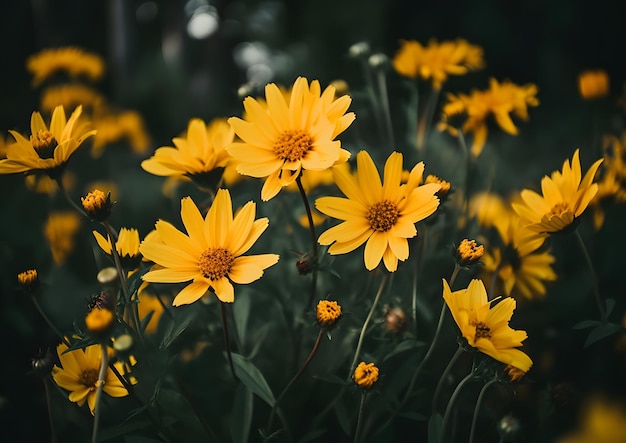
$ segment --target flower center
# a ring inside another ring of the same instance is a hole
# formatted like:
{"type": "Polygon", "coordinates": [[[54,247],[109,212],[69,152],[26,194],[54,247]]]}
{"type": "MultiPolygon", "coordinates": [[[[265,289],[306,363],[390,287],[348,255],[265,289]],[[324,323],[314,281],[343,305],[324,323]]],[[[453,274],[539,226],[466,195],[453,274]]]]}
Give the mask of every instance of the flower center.
{"type": "Polygon", "coordinates": [[[95,368],[90,368],[88,369],[84,369],[80,374],[79,379],[79,383],[86,387],[94,390],[98,381],[98,376],[99,370],[95,368]]]}
{"type": "Polygon", "coordinates": [[[553,206],[548,215],[551,216],[557,216],[561,217],[564,213],[570,212],[570,210],[566,202],[562,202],[553,206]]]}
{"type": "Polygon", "coordinates": [[[213,280],[218,280],[228,274],[234,262],[235,257],[227,249],[221,248],[210,248],[201,254],[198,263],[199,268],[204,277],[213,280]]]}
{"type": "Polygon", "coordinates": [[[477,323],[473,324],[475,326],[476,330],[474,341],[478,340],[480,338],[491,338],[491,329],[483,322],[475,322],[477,323]]]}
{"type": "Polygon", "coordinates": [[[30,141],[35,150],[41,159],[54,158],[54,151],[57,145],[57,142],[53,134],[49,131],[40,130],[35,134],[30,135],[30,141]]]}
{"type": "Polygon", "coordinates": [[[313,141],[307,133],[299,130],[293,131],[285,131],[280,135],[274,144],[273,151],[280,160],[296,161],[301,160],[304,156],[312,147],[313,141]]]}
{"type": "Polygon", "coordinates": [[[395,204],[385,199],[384,201],[376,203],[370,207],[366,215],[366,218],[370,225],[375,231],[384,232],[388,231],[394,226],[398,219],[400,212],[395,204]]]}

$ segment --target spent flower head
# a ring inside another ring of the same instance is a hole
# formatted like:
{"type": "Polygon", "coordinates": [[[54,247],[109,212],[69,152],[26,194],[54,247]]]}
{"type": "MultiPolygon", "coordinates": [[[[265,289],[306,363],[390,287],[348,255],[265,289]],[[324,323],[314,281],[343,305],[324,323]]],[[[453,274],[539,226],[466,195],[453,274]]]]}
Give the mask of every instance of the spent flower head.
{"type": "Polygon", "coordinates": [[[379,375],[379,368],[372,362],[370,363],[360,362],[355,369],[353,373],[353,380],[357,386],[363,389],[368,389],[372,388],[374,384],[378,381],[379,375]]]}

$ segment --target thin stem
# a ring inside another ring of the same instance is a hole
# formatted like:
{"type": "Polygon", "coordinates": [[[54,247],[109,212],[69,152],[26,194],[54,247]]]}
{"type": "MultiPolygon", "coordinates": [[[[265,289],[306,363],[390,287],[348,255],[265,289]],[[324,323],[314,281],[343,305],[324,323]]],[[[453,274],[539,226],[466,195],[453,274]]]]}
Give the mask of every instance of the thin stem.
{"type": "Polygon", "coordinates": [[[424,113],[420,119],[418,123],[417,146],[418,150],[422,152],[427,136],[428,132],[434,112],[435,106],[437,102],[439,94],[439,89],[433,89],[429,95],[424,113]]]}
{"type": "Polygon", "coordinates": [[[469,439],[469,443],[473,443],[475,433],[475,429],[476,425],[481,404],[486,392],[491,385],[497,382],[499,378],[495,377],[485,384],[482,388],[479,394],[474,410],[471,427],[469,439]]]}
{"type": "Polygon", "coordinates": [[[36,308],[45,321],[48,325],[63,342],[68,348],[72,345],[70,343],[68,340],[59,330],[50,319],[42,308],[34,294],[31,298],[36,308]]]}
{"type": "Polygon", "coordinates": [[[462,388],[473,376],[473,371],[472,371],[458,383],[447,405],[442,422],[440,438],[440,443],[445,441],[444,437],[447,429],[447,424],[449,420],[453,406],[462,388]]]}
{"type": "Polygon", "coordinates": [[[108,366],[108,353],[107,346],[104,342],[101,345],[101,361],[97,384],[95,403],[94,418],[93,430],[92,437],[92,443],[97,443],[98,432],[100,417],[102,392],[106,377],[106,373],[108,366]]]}
{"type": "Polygon", "coordinates": [[[220,302],[221,313],[221,317],[223,328],[223,333],[226,351],[231,372],[236,383],[239,380],[235,372],[230,346],[230,342],[229,337],[227,324],[225,303],[220,302]]]}
{"type": "Polygon", "coordinates": [[[351,379],[353,370],[357,363],[360,352],[364,338],[367,327],[372,317],[382,293],[385,285],[390,274],[385,273],[382,279],[376,295],[369,312],[367,317],[362,327],[354,357],[350,366],[348,375],[347,379],[350,380],[351,379]]]}
{"type": "Polygon", "coordinates": [[[407,124],[408,143],[412,146],[416,144],[417,138],[417,125],[419,113],[419,92],[418,87],[416,82],[410,81],[412,82],[407,82],[409,86],[409,104],[406,115],[408,119],[407,124]]]}
{"type": "Polygon", "coordinates": [[[596,304],[601,317],[601,322],[606,322],[607,318],[603,303],[600,294],[597,275],[594,268],[591,258],[589,254],[582,238],[577,227],[574,232],[580,247],[587,263],[592,276],[594,287],[594,295],[596,304]]]}
{"type": "Polygon", "coordinates": [[[301,175],[298,175],[296,179],[296,183],[300,192],[305,208],[309,225],[311,236],[312,259],[314,264],[312,271],[312,279],[308,302],[307,303],[307,309],[310,309],[316,292],[317,280],[317,269],[318,251],[317,238],[311,208],[305,191],[301,181],[301,175]]]}
{"type": "Polygon", "coordinates": [[[360,437],[362,425],[362,420],[365,402],[367,394],[367,390],[363,390],[361,397],[358,413],[357,420],[353,442],[356,443],[360,442],[361,438],[360,437]]]}
{"type": "Polygon", "coordinates": [[[490,288],[488,294],[487,294],[489,299],[493,298],[495,293],[495,289],[498,277],[501,270],[504,264],[504,260],[501,259],[498,263],[492,275],[492,280],[490,286],[490,288]]]}
{"type": "Polygon", "coordinates": [[[389,145],[389,149],[392,150],[395,148],[395,141],[390,110],[388,94],[386,82],[386,78],[385,73],[383,69],[379,69],[377,72],[378,90],[379,88],[381,99],[381,105],[384,116],[385,124],[388,140],[389,145]]]}
{"type": "Polygon", "coordinates": [[[383,140],[382,132],[382,128],[380,126],[381,119],[380,118],[380,106],[376,92],[375,83],[372,74],[371,66],[369,65],[368,60],[366,56],[362,56],[360,59],[363,70],[366,83],[366,89],[368,93],[374,113],[377,127],[381,141],[383,140]]]}
{"type": "Polygon", "coordinates": [[[55,177],[55,180],[59,189],[63,195],[73,208],[77,210],[81,215],[87,217],[87,215],[83,208],[76,203],[72,200],[63,184],[62,179],[62,174],[59,174],[59,175],[55,177]]]}
{"type": "Polygon", "coordinates": [[[451,369],[463,352],[463,347],[459,346],[442,374],[436,387],[433,397],[432,404],[432,408],[433,412],[435,411],[442,387],[451,369]]]}
{"type": "Polygon", "coordinates": [[[312,350],[303,364],[297,372],[292,378],[282,391],[274,403],[268,421],[266,428],[267,432],[271,432],[271,430],[273,423],[274,417],[277,411],[279,403],[283,398],[288,390],[299,378],[311,362],[315,356],[318,350],[325,332],[325,328],[320,328],[318,336],[312,350]]]}
{"type": "MultiPolygon", "coordinates": [[[[415,271],[413,275],[412,286],[412,314],[416,337],[417,335],[417,285],[418,277],[421,273],[422,268],[423,264],[423,258],[425,254],[428,235],[427,236],[425,231],[418,239],[418,241],[421,237],[421,242],[419,251],[416,260],[416,267],[415,271]]],[[[424,227],[424,230],[427,230],[427,227],[424,227]]]]}
{"type": "Polygon", "coordinates": [[[106,220],[102,223],[107,231],[107,234],[111,244],[111,251],[118,274],[123,295],[124,296],[125,306],[130,311],[130,317],[133,328],[141,344],[143,345],[143,336],[140,325],[137,306],[131,302],[127,287],[126,274],[121,264],[120,258],[117,249],[117,236],[115,236],[109,223],[106,220]]]}
{"type": "Polygon", "coordinates": [[[56,440],[56,435],[53,417],[52,414],[52,407],[50,389],[50,381],[49,377],[44,377],[43,382],[45,391],[47,408],[51,437],[51,443],[56,443],[57,439],[56,440]]]}
{"type": "Polygon", "coordinates": [[[463,210],[465,217],[467,223],[468,223],[469,207],[470,183],[471,156],[471,154],[467,147],[465,139],[464,134],[461,128],[457,129],[458,134],[457,137],[462,151],[465,157],[465,184],[464,195],[463,210]]]}

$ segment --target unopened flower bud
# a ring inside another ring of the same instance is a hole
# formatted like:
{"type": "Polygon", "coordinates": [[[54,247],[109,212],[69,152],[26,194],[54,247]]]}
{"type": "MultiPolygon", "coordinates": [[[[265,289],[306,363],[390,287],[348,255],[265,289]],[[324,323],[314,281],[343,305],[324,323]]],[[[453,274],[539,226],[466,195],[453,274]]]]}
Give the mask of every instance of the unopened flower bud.
{"type": "Polygon", "coordinates": [[[20,273],[17,277],[19,286],[21,290],[27,293],[32,294],[39,286],[38,272],[34,269],[31,269],[20,273]]]}
{"type": "Polygon", "coordinates": [[[42,377],[46,377],[50,374],[55,363],[54,359],[54,355],[50,349],[40,350],[35,358],[33,358],[31,362],[34,372],[38,375],[42,377]]]}
{"type": "Polygon", "coordinates": [[[368,59],[368,64],[373,68],[383,68],[388,66],[389,64],[389,59],[385,54],[379,53],[375,53],[377,54],[372,54],[368,59]]]}
{"type": "Polygon", "coordinates": [[[452,253],[458,265],[464,267],[470,266],[478,262],[484,254],[484,245],[478,245],[475,240],[464,239],[455,247],[453,247],[452,253]]]}
{"type": "Polygon", "coordinates": [[[114,322],[115,318],[115,313],[109,309],[96,307],[90,311],[87,315],[85,319],[85,324],[87,329],[90,333],[99,335],[104,334],[110,330],[114,322]]]}
{"type": "Polygon", "coordinates": [[[499,433],[503,441],[514,440],[520,429],[520,423],[518,419],[511,415],[507,415],[500,420],[497,425],[499,433]]]}
{"type": "Polygon", "coordinates": [[[391,333],[396,334],[403,332],[406,328],[406,315],[402,309],[398,308],[394,308],[392,309],[388,309],[385,314],[385,322],[386,330],[391,333]]]}
{"type": "Polygon", "coordinates": [[[372,363],[360,362],[354,371],[353,375],[353,379],[356,385],[364,389],[369,389],[378,381],[379,375],[379,369],[372,363]]]}
{"type": "Polygon", "coordinates": [[[349,55],[354,58],[358,58],[365,55],[369,54],[370,50],[370,45],[366,42],[360,42],[353,44],[349,49],[349,55]]]}
{"type": "Polygon", "coordinates": [[[449,193],[451,189],[451,184],[449,182],[431,174],[432,175],[428,175],[424,181],[425,184],[434,183],[438,184],[442,187],[434,194],[439,198],[442,203],[449,193]]]}
{"type": "Polygon", "coordinates": [[[335,301],[324,300],[320,300],[316,308],[316,318],[319,325],[326,328],[333,326],[340,317],[341,315],[341,306],[335,301]]]}
{"type": "Polygon", "coordinates": [[[107,219],[111,213],[111,209],[112,205],[109,192],[105,196],[105,193],[97,189],[90,192],[84,197],[81,197],[81,203],[86,213],[95,221],[101,222],[107,219]]]}

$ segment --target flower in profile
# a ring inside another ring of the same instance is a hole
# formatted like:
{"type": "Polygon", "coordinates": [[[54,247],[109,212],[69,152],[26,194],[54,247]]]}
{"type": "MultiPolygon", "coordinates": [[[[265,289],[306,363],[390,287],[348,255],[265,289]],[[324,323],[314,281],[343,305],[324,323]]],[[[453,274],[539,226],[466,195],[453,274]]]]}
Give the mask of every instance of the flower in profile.
{"type": "Polygon", "coordinates": [[[73,78],[84,76],[92,81],[96,81],[100,79],[104,72],[104,63],[101,57],[95,53],[87,52],[80,48],[76,47],[62,47],[53,49],[45,49],[31,56],[27,60],[27,69],[33,76],[33,85],[37,86],[53,75],[59,72],[64,72],[73,78]]]}
{"type": "Polygon", "coordinates": [[[557,443],[623,443],[626,432],[626,410],[620,402],[597,395],[588,399],[584,405],[581,418],[576,429],[559,439],[557,443]]]}
{"type": "Polygon", "coordinates": [[[239,161],[237,171],[242,174],[265,179],[261,194],[262,200],[267,201],[274,197],[282,188],[294,182],[303,170],[323,170],[348,160],[350,153],[341,148],[341,142],[334,139],[349,127],[355,117],[354,113],[346,113],[352,99],[346,95],[336,98],[335,88],[329,85],[322,93],[319,81],[312,81],[309,87],[308,80],[300,76],[295,82],[289,94],[283,94],[275,83],[268,84],[265,89],[266,104],[251,97],[244,99],[245,120],[233,116],[227,120],[243,142],[235,142],[227,148],[228,152],[239,161]]]}
{"type": "Polygon", "coordinates": [[[415,40],[402,41],[399,49],[392,61],[393,66],[398,74],[413,79],[419,77],[425,80],[431,79],[434,89],[439,90],[450,75],[462,75],[471,70],[476,70],[484,67],[483,50],[479,46],[473,45],[463,39],[459,39],[452,41],[444,41],[439,44],[434,38],[425,46],[415,40]]]}
{"type": "Polygon", "coordinates": [[[221,178],[223,170],[232,160],[226,149],[234,140],[234,131],[225,119],[214,119],[208,124],[197,118],[189,120],[186,134],[182,137],[173,138],[174,147],[168,146],[158,148],[152,157],[143,161],[141,165],[143,169],[152,174],[160,176],[187,176],[199,184],[214,190],[221,178]]]}
{"type": "Polygon", "coordinates": [[[18,284],[21,290],[26,293],[31,294],[39,287],[39,280],[37,271],[34,269],[30,269],[25,271],[18,274],[17,278],[18,284]]]}
{"type": "Polygon", "coordinates": [[[609,94],[609,77],[606,71],[601,69],[597,69],[595,70],[587,70],[580,73],[578,77],[578,86],[581,97],[586,100],[593,100],[605,97],[609,94]]]}
{"type": "Polygon", "coordinates": [[[142,117],[137,111],[130,110],[118,111],[111,110],[103,107],[98,107],[99,112],[93,112],[93,125],[97,131],[93,141],[91,156],[98,159],[102,154],[106,146],[113,143],[124,141],[128,143],[135,154],[144,155],[148,149],[150,144],[150,137],[142,117]]]}
{"type": "Polygon", "coordinates": [[[65,262],[74,249],[74,239],[76,234],[80,227],[80,216],[75,212],[54,212],[49,215],[44,228],[44,234],[51,248],[53,259],[56,264],[61,264],[65,262]]]}
{"type": "Polygon", "coordinates": [[[111,200],[110,193],[106,194],[98,189],[89,192],[85,197],[81,197],[81,202],[84,209],[91,219],[100,222],[106,220],[110,214],[112,205],[111,200]]]}
{"type": "Polygon", "coordinates": [[[95,90],[87,86],[79,84],[65,84],[57,86],[51,86],[47,88],[42,92],[42,96],[40,101],[42,110],[50,112],[54,110],[57,106],[62,106],[67,109],[76,107],[80,105],[87,109],[93,109],[102,106],[105,102],[105,97],[95,90]]]}
{"type": "Polygon", "coordinates": [[[514,382],[518,381],[526,375],[526,372],[514,366],[510,365],[506,365],[504,369],[505,372],[511,381],[514,382]]]}
{"type": "Polygon", "coordinates": [[[238,210],[234,217],[229,190],[219,189],[212,205],[204,219],[191,197],[186,197],[181,200],[181,218],[188,234],[181,232],[168,222],[159,219],[156,224],[156,237],[142,241],[140,249],[145,258],[161,266],[161,269],[151,270],[142,276],[144,281],[156,283],[174,283],[191,282],[178,293],[173,302],[174,306],[192,303],[200,299],[210,288],[221,302],[234,302],[234,289],[231,282],[239,284],[248,284],[261,278],[265,269],[277,263],[279,256],[275,254],[243,255],[251,248],[270,223],[266,217],[255,220],[256,205],[251,200],[238,210]]]}
{"type": "Polygon", "coordinates": [[[463,239],[459,244],[454,247],[452,252],[456,262],[460,267],[468,267],[478,262],[484,254],[484,246],[477,244],[475,240],[463,239]]]}
{"type": "Polygon", "coordinates": [[[67,121],[63,106],[54,108],[49,128],[39,112],[33,112],[31,119],[31,134],[29,140],[16,131],[9,131],[13,136],[16,142],[8,147],[6,151],[6,159],[0,160],[0,174],[27,173],[42,171],[54,178],[60,174],[73,154],[87,138],[95,134],[96,130],[87,130],[88,123],[77,123],[82,111],[82,106],[77,107],[67,121]]]}
{"type": "Polygon", "coordinates": [[[379,370],[374,363],[370,363],[360,362],[355,369],[353,375],[353,379],[356,385],[361,388],[365,389],[369,389],[378,381],[379,375],[379,370]]]}
{"type": "Polygon", "coordinates": [[[603,159],[597,160],[588,170],[581,181],[581,168],[578,148],[573,155],[571,165],[569,159],[564,160],[562,171],[554,171],[551,176],[544,176],[541,183],[543,196],[530,189],[524,189],[521,193],[521,202],[512,202],[514,210],[520,215],[523,225],[538,233],[558,233],[574,225],[587,207],[598,191],[598,184],[593,182],[596,173],[603,159]]]}
{"type": "Polygon", "coordinates": [[[467,341],[470,346],[491,357],[505,364],[513,366],[521,371],[528,372],[533,362],[522,350],[518,349],[527,337],[526,331],[511,329],[508,324],[516,306],[515,300],[510,297],[504,298],[492,307],[492,303],[488,300],[483,281],[475,279],[471,281],[467,288],[452,292],[445,278],[443,284],[443,297],[462,335],[467,341]]]}
{"type": "MultiPolygon", "coordinates": [[[[127,228],[121,227],[116,243],[116,250],[120,259],[123,269],[132,270],[137,268],[141,260],[140,247],[140,240],[138,231],[134,228],[127,228]]],[[[93,231],[93,235],[101,249],[108,255],[112,255],[112,247],[111,240],[107,235],[107,239],[97,231],[93,231]]]]}
{"type": "MultiPolygon", "coordinates": [[[[82,407],[86,401],[93,416],[96,402],[96,392],[98,384],[98,377],[102,358],[100,345],[92,345],[82,349],[65,352],[68,348],[66,344],[62,343],[57,346],[57,352],[61,367],[55,365],[52,371],[53,379],[58,386],[70,392],[69,400],[82,407]]],[[[107,368],[102,391],[112,397],[123,397],[129,395],[127,391],[111,369],[107,368]]],[[[116,368],[122,373],[124,372],[119,363],[115,363],[116,368]]]]}
{"type": "Polygon", "coordinates": [[[418,235],[414,224],[434,213],[440,203],[435,194],[440,190],[440,185],[435,183],[421,185],[424,167],[423,161],[419,163],[412,169],[407,184],[401,184],[403,155],[397,152],[392,153],[387,160],[384,169],[384,183],[382,183],[374,161],[366,151],[361,151],[357,156],[357,169],[356,176],[342,169],[334,169],[334,175],[337,185],[347,198],[335,197],[322,197],[317,199],[315,204],[317,209],[324,214],[345,221],[321,233],[318,241],[322,245],[331,245],[328,251],[331,255],[349,253],[365,243],[364,260],[367,270],[374,270],[382,260],[389,272],[396,272],[398,260],[403,261],[409,257],[408,239],[418,235]]]}
{"type": "Polygon", "coordinates": [[[341,316],[342,311],[340,305],[335,301],[324,300],[320,300],[317,305],[316,310],[316,318],[317,322],[321,327],[328,328],[334,325],[341,316]]]}
{"type": "Polygon", "coordinates": [[[473,141],[471,152],[474,158],[479,156],[486,142],[488,133],[488,117],[492,116],[502,130],[511,135],[517,135],[519,131],[511,118],[511,114],[525,121],[529,119],[528,108],[538,106],[539,102],[536,97],[538,90],[536,85],[530,84],[519,86],[507,80],[500,83],[494,78],[490,78],[489,88],[483,91],[474,90],[469,94],[447,94],[446,101],[443,106],[441,121],[438,124],[438,129],[442,131],[446,130],[452,135],[457,137],[460,129],[464,134],[473,133],[473,141]],[[461,125],[457,126],[452,122],[464,115],[466,119],[461,125]]]}

